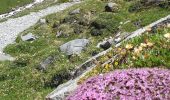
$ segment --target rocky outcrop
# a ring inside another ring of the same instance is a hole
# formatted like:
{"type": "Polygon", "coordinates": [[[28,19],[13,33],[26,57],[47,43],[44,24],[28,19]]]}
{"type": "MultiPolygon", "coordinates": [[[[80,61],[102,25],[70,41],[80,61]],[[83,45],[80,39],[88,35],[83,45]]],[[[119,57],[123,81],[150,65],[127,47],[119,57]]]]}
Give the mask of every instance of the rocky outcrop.
{"type": "Polygon", "coordinates": [[[80,54],[81,52],[86,46],[89,42],[89,40],[85,39],[77,39],[70,41],[60,46],[60,50],[63,52],[67,55],[80,54]]]}

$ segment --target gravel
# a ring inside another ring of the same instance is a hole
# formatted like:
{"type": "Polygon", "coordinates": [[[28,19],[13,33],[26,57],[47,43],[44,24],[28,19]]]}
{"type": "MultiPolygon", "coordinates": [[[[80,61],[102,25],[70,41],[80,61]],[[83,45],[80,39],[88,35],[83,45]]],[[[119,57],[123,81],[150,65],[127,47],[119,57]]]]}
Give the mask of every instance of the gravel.
{"type": "Polygon", "coordinates": [[[7,59],[9,57],[6,57],[3,53],[3,49],[8,45],[14,43],[16,38],[17,38],[18,34],[29,28],[37,23],[41,18],[46,16],[50,14],[59,12],[69,7],[70,7],[75,4],[79,3],[81,2],[69,2],[67,3],[63,3],[59,5],[52,6],[45,9],[41,10],[37,12],[32,12],[29,14],[21,17],[10,19],[7,20],[7,21],[0,23],[0,55],[4,55],[3,56],[4,59],[1,60],[7,59]]]}

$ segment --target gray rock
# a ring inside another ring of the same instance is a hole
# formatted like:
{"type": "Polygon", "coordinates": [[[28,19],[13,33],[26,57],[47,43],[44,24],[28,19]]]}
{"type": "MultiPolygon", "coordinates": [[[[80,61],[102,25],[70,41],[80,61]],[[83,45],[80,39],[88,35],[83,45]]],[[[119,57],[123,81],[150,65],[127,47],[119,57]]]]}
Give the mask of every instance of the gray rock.
{"type": "Polygon", "coordinates": [[[107,38],[103,41],[97,44],[98,49],[99,48],[103,48],[105,50],[109,49],[112,45],[114,40],[113,39],[112,37],[108,38],[107,38]]]}
{"type": "Polygon", "coordinates": [[[80,8],[76,9],[70,12],[69,14],[72,15],[79,14],[80,12],[80,8]]]}
{"type": "Polygon", "coordinates": [[[73,40],[64,44],[60,46],[60,50],[65,53],[66,53],[66,55],[80,54],[81,52],[86,46],[89,42],[89,40],[85,39],[77,39],[73,40]]]}
{"type": "Polygon", "coordinates": [[[7,54],[0,53],[0,61],[14,61],[16,59],[7,54]]]}
{"type": "Polygon", "coordinates": [[[46,19],[40,19],[40,23],[43,24],[45,24],[47,22],[46,19]]]}
{"type": "Polygon", "coordinates": [[[116,12],[118,9],[118,5],[115,3],[109,2],[111,3],[108,3],[105,7],[105,11],[110,12],[116,12]]]}
{"type": "Polygon", "coordinates": [[[22,41],[33,41],[37,39],[38,38],[31,33],[26,34],[28,35],[21,36],[22,41]]]}
{"type": "Polygon", "coordinates": [[[54,62],[56,58],[52,56],[47,57],[44,61],[41,62],[39,68],[37,69],[42,70],[46,70],[48,66],[54,62]]]}

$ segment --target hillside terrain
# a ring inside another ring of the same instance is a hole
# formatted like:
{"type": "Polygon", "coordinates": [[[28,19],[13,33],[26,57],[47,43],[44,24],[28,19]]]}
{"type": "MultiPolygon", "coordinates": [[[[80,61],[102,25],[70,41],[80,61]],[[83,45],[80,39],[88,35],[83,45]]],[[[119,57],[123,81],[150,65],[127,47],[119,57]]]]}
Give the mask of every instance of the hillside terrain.
{"type": "MultiPolygon", "coordinates": [[[[163,1],[151,0],[143,0],[139,1],[133,0],[84,0],[62,11],[48,15],[40,19],[35,19],[39,21],[34,25],[20,33],[15,40],[15,42],[7,46],[3,49],[3,52],[10,55],[16,59],[12,61],[0,61],[0,99],[6,100],[10,99],[23,100],[30,100],[35,99],[40,100],[46,98],[44,97],[60,85],[77,76],[77,69],[82,63],[106,50],[111,49],[111,51],[100,57],[95,62],[96,66],[82,78],[79,80],[78,84],[86,90],[86,85],[89,81],[96,84],[100,85],[101,75],[110,76],[106,73],[111,73],[118,69],[125,69],[142,68],[146,68],[146,72],[153,72],[149,68],[158,68],[165,69],[165,75],[168,77],[170,65],[170,18],[159,25],[152,27],[148,27],[148,30],[141,35],[134,38],[128,41],[124,41],[123,44],[118,47],[115,46],[134,31],[142,28],[170,14],[170,1],[168,0],[163,1]],[[96,77],[94,79],[90,77],[96,77]]],[[[84,91],[79,88],[67,97],[67,100],[73,100],[77,99],[82,100],[94,99],[95,100],[108,100],[106,99],[93,98],[96,93],[92,90],[85,91],[86,94],[81,93],[77,95],[80,91],[84,91]]],[[[140,74],[140,71],[132,71],[132,72],[140,74]]],[[[163,72],[154,69],[157,73],[163,72]]],[[[90,85],[91,88],[97,88],[90,85]]],[[[27,4],[29,1],[24,0],[27,4]]],[[[86,65],[86,67],[90,67],[90,65],[86,65]]],[[[165,100],[169,98],[168,95],[165,100]]],[[[63,0],[62,2],[68,2],[63,0]]],[[[103,96],[108,96],[108,94],[103,96]]]]}

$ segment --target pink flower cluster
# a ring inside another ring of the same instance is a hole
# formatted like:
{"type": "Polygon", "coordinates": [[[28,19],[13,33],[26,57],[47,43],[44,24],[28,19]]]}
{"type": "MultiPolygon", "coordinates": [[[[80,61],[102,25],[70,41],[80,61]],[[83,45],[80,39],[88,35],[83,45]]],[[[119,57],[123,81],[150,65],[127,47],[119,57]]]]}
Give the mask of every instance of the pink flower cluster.
{"type": "Polygon", "coordinates": [[[77,88],[77,90],[67,97],[67,100],[170,100],[170,70],[166,69],[161,69],[155,68],[153,69],[145,68],[143,69],[133,69],[121,70],[117,70],[113,72],[88,79],[87,81],[77,88]]]}

